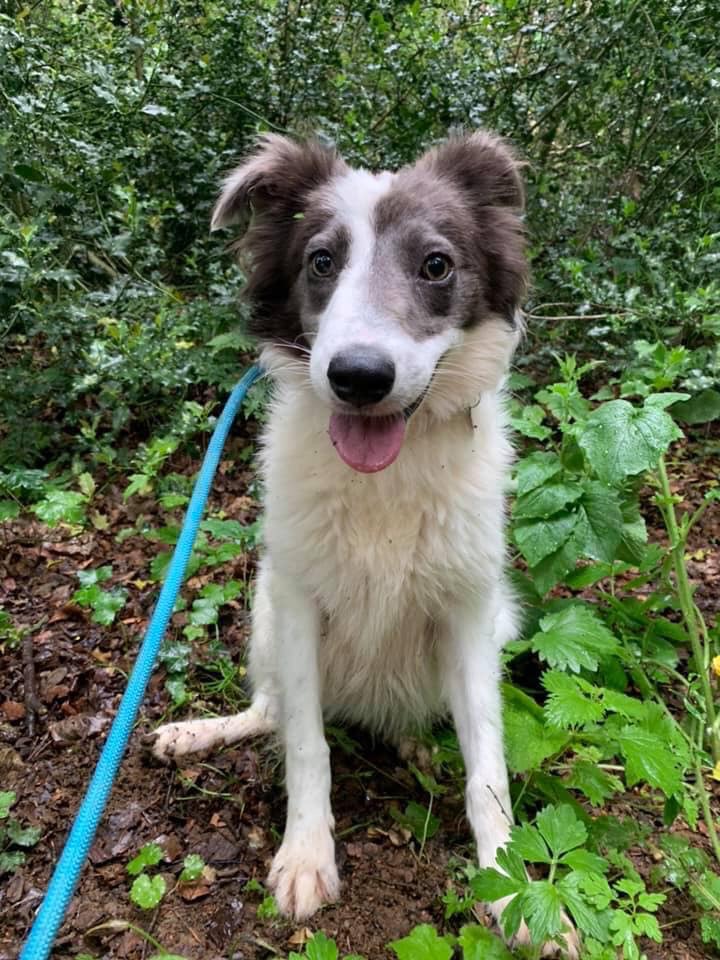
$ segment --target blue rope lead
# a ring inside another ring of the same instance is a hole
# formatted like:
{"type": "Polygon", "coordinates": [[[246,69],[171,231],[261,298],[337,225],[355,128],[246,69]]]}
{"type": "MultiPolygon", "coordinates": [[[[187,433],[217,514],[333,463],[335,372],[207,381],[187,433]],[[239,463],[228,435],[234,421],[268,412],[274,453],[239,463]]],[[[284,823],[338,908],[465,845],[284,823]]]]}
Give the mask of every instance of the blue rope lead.
{"type": "Polygon", "coordinates": [[[230,396],[217,423],[192,495],[185,520],[161,591],[124,695],[97,764],[96,768],[21,954],[19,960],[46,960],[68,907],[108,799],[151,674],[167,624],[172,613],[194,543],[205,505],[228,433],[246,393],[262,372],[256,365],[247,371],[230,396]]]}

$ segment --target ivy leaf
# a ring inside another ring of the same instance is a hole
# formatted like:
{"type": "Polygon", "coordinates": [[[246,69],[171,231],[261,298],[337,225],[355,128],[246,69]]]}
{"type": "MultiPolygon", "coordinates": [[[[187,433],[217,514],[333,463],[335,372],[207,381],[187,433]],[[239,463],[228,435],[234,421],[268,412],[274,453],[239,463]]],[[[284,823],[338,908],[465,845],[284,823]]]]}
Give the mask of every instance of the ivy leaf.
{"type": "Polygon", "coordinates": [[[436,930],[430,925],[424,924],[415,927],[407,937],[391,942],[389,946],[400,960],[450,960],[453,950],[447,938],[439,936],[436,930]]]}
{"type": "Polygon", "coordinates": [[[127,865],[126,870],[132,876],[136,876],[148,867],[157,865],[162,860],[164,853],[162,847],[155,843],[150,843],[143,846],[139,852],[127,865]]]}
{"type": "Polygon", "coordinates": [[[536,826],[556,859],[566,852],[582,845],[587,840],[587,829],[569,804],[563,804],[556,807],[552,805],[545,807],[536,817],[536,826]]]}
{"type": "Polygon", "coordinates": [[[549,614],[540,621],[540,631],[531,638],[531,648],[552,666],[570,670],[576,673],[582,668],[595,671],[600,660],[604,660],[617,651],[618,643],[614,636],[589,607],[580,603],[571,603],[558,612],[549,614]]]}
{"type": "Polygon", "coordinates": [[[579,443],[599,478],[606,483],[615,484],[622,482],[626,477],[635,475],[655,467],[661,454],[665,452],[672,441],[682,436],[671,416],[657,406],[646,403],[639,408],[620,398],[603,404],[592,412],[579,439],[579,443]]]}
{"type": "Polygon", "coordinates": [[[142,909],[153,909],[160,903],[166,891],[166,883],[164,879],[161,875],[157,875],[152,878],[145,873],[141,873],[133,882],[130,892],[130,896],[133,903],[142,909]]]}
{"type": "Polygon", "coordinates": [[[502,941],[485,927],[478,925],[466,925],[461,928],[458,944],[462,947],[464,960],[512,960],[512,955],[502,941]]]}

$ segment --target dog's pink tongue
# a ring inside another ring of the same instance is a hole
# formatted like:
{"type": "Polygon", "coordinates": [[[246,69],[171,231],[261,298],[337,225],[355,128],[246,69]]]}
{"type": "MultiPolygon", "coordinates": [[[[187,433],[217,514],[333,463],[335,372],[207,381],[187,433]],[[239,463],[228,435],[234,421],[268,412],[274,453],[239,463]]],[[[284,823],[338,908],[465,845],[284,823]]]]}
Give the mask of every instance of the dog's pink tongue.
{"type": "Polygon", "coordinates": [[[359,415],[333,414],[330,419],[329,434],[334,447],[344,462],[357,471],[368,473],[380,471],[389,466],[397,457],[403,441],[405,430],[405,420],[401,414],[393,417],[366,417],[359,415]]]}

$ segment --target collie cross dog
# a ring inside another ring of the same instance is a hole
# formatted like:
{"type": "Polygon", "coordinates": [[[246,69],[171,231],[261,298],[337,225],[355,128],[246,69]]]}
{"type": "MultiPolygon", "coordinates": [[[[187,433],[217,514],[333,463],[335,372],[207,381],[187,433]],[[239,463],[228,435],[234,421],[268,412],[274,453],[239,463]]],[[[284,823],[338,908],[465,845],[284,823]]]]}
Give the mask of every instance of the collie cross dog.
{"type": "MultiPolygon", "coordinates": [[[[277,730],[284,745],[288,803],[285,835],[267,880],[282,913],[303,919],[340,894],[330,799],[330,765],[323,720],[355,722],[397,744],[449,711],[455,724],[467,772],[467,811],[481,866],[495,864],[496,851],[508,840],[511,812],[501,724],[499,652],[516,631],[517,611],[504,579],[504,491],[510,455],[500,388],[519,337],[519,306],[528,280],[522,220],[523,190],[517,162],[507,144],[485,132],[454,136],[395,173],[350,168],[334,149],[270,134],[262,138],[250,158],[226,178],[212,218],[213,229],[240,222],[252,331],[262,342],[261,363],[276,385],[259,457],[265,486],[264,550],[258,574],[249,657],[252,705],[237,716],[167,724],[154,733],[153,753],[164,760],[277,730]]],[[[569,924],[560,948],[576,956],[577,939],[569,924]]]]}

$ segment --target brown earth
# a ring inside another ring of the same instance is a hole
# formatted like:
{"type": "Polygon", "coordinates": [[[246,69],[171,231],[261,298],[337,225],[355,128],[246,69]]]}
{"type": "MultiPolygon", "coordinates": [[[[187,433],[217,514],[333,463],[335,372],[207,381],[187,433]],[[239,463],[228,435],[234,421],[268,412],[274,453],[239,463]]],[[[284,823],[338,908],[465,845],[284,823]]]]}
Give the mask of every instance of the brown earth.
{"type": "MultiPolygon", "coordinates": [[[[463,815],[462,783],[443,781],[448,790],[432,809],[441,821],[437,835],[422,849],[389,813],[413,800],[425,804],[428,796],[395,754],[352,731],[357,747],[351,753],[340,735],[333,750],[333,804],[336,815],[342,902],[324,910],[306,926],[257,916],[263,895],[246,882],[263,879],[283,829],[284,797],[276,754],[262,745],[244,745],[175,771],[147,761],[136,731],[56,947],[55,957],[94,956],[136,960],[158,952],[129,926],[144,929],[168,951],[200,960],[284,956],[318,928],[335,938],[342,952],[358,952],[372,960],[391,956],[385,944],[424,922],[457,932],[462,921],[444,921],[441,897],[471,854],[471,838],[463,815]],[[156,911],[142,912],[129,901],[128,860],[148,841],[158,841],[166,853],[161,866],[169,891],[156,911]],[[212,869],[205,880],[187,887],[176,884],[185,855],[199,853],[212,869]]],[[[43,830],[41,839],[14,875],[0,878],[0,960],[16,958],[99,753],[103,737],[114,714],[155,597],[156,586],[148,581],[148,567],[159,546],[137,531],[169,522],[152,499],[123,501],[121,489],[110,484],[93,499],[97,528],[78,535],[24,518],[0,528],[0,607],[31,634],[31,645],[0,644],[0,788],[18,792],[14,816],[43,830]],[[112,563],[113,578],[106,586],[123,585],[130,594],[114,626],[98,628],[70,598],[78,586],[77,571],[112,563]],[[30,652],[36,675],[38,710],[34,717],[24,679],[30,652]],[[132,532],[118,544],[120,530],[132,532]]],[[[703,610],[712,617],[720,604],[720,525],[716,511],[708,511],[692,538],[690,568],[703,610]]],[[[692,903],[671,893],[659,916],[666,939],[661,948],[646,944],[649,959],[698,960],[708,955],[697,934],[692,903]]],[[[237,492],[246,490],[251,473],[234,458],[240,446],[231,446],[213,492],[212,507],[244,522],[255,518],[258,504],[237,492]]],[[[689,448],[671,468],[674,488],[693,505],[718,473],[718,462],[689,448]]],[[[220,636],[237,664],[242,658],[248,616],[240,599],[223,608],[220,636]]],[[[652,828],[661,826],[661,811],[640,792],[619,797],[609,812],[640,819],[652,828]]],[[[168,698],[161,669],[154,675],[142,711],[141,726],[148,729],[168,714],[168,698]]],[[[223,567],[221,577],[250,581],[253,557],[242,556],[223,567]]],[[[640,871],[646,875],[653,863],[652,844],[630,851],[640,871]]],[[[222,698],[205,693],[193,706],[228,710],[222,698]]],[[[173,469],[190,474],[198,464],[177,458],[173,469]]],[[[190,582],[195,587],[219,574],[211,570],[190,582]]],[[[171,629],[178,633],[186,619],[176,613],[171,629]]],[[[658,519],[649,505],[650,521],[658,519]]]]}

